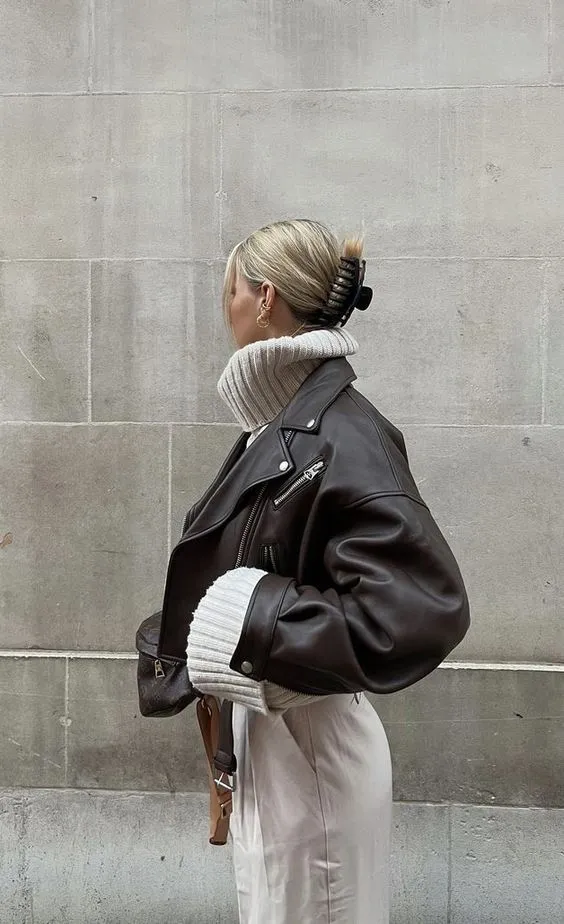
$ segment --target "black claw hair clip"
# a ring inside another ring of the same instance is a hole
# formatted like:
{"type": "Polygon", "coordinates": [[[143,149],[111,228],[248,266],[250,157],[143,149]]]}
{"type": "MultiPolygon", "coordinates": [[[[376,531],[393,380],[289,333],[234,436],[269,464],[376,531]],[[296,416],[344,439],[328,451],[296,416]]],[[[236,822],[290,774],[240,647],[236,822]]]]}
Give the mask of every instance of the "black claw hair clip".
{"type": "Polygon", "coordinates": [[[341,257],[339,270],[333,284],[326,305],[319,311],[319,320],[322,325],[331,326],[344,326],[349,319],[354,309],[362,311],[366,310],[370,304],[373,296],[373,290],[369,287],[363,285],[365,273],[366,261],[353,257],[341,257]]]}

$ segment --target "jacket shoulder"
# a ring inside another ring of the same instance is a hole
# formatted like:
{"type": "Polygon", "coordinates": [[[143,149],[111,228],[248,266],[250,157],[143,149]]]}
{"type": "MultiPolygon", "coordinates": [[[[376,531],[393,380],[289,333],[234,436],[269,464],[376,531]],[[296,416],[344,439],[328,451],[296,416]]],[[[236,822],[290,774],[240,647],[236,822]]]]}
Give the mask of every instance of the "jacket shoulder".
{"type": "Polygon", "coordinates": [[[379,494],[405,494],[424,504],[410,469],[404,438],[400,430],[382,414],[365,396],[352,386],[348,386],[326,412],[321,429],[331,446],[333,467],[336,477],[353,489],[354,499],[379,494]]]}

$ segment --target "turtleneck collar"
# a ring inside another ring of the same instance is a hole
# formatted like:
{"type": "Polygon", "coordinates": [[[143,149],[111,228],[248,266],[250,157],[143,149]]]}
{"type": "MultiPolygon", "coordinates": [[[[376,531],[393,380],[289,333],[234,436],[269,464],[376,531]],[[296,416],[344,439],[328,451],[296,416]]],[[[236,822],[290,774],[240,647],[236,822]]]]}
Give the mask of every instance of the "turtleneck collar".
{"type": "Polygon", "coordinates": [[[356,340],[340,327],[310,331],[296,336],[286,336],[257,341],[237,350],[230,359],[218,382],[218,391],[244,430],[252,432],[270,422],[283,410],[299,389],[307,377],[325,360],[355,354],[359,348],[356,340]]]}

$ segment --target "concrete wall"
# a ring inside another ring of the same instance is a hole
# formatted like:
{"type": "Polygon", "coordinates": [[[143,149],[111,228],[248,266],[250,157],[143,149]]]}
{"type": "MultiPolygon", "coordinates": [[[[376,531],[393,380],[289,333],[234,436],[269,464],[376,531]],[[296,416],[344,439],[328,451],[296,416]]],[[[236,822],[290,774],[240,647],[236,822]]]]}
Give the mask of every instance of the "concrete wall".
{"type": "MultiPolygon", "coordinates": [[[[207,845],[207,799],[197,794],[154,793],[149,797],[130,792],[29,790],[25,793],[0,792],[0,847],[7,851],[8,863],[2,887],[2,922],[41,924],[149,924],[154,920],[174,924],[237,924],[237,913],[229,847],[215,849],[207,845]],[[17,841],[18,851],[9,849],[17,841]]],[[[564,811],[558,810],[398,803],[394,806],[392,885],[395,924],[504,924],[561,922],[564,906],[557,901],[562,877],[560,848],[564,811]],[[528,860],[523,870],[515,860],[528,860]]]]}
{"type": "Polygon", "coordinates": [[[218,309],[222,267],[231,244],[262,222],[288,216],[318,217],[342,233],[364,230],[375,299],[371,311],[350,323],[364,346],[356,365],[363,391],[404,430],[417,481],[460,560],[473,605],[473,627],[451,663],[406,692],[375,701],[392,741],[397,805],[395,922],[559,921],[564,897],[553,870],[562,853],[564,660],[563,607],[564,515],[564,0],[357,0],[186,2],[141,4],[135,0],[0,0],[0,781],[6,810],[0,817],[2,924],[43,922],[143,924],[167,898],[167,921],[229,921],[230,884],[209,907],[199,875],[204,769],[192,714],[168,721],[143,720],[138,715],[132,649],[136,624],[161,601],[167,559],[187,507],[199,494],[237,434],[214,388],[230,349],[218,309]],[[164,855],[174,846],[177,875],[153,855],[157,825],[164,855]],[[80,875],[70,876],[69,838],[80,875]],[[126,882],[123,911],[116,910],[121,881],[126,882]]]}

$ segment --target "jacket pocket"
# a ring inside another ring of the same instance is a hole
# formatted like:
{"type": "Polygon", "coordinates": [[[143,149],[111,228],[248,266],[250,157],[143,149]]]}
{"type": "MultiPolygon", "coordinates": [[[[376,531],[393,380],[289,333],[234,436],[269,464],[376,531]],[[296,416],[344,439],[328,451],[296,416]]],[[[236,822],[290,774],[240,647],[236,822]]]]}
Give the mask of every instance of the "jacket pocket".
{"type": "Polygon", "coordinates": [[[297,475],[274,497],[273,502],[274,507],[278,509],[289,500],[299,493],[312,482],[320,478],[323,474],[327,466],[325,461],[321,456],[312,462],[307,468],[297,475]]]}
{"type": "Polygon", "coordinates": [[[195,699],[196,695],[190,682],[187,667],[186,658],[160,655],[157,650],[160,632],[161,612],[159,611],[148,618],[140,625],[136,635],[136,647],[138,651],[137,677],[140,712],[145,717],[163,717],[172,716],[180,712],[195,699]]]}

